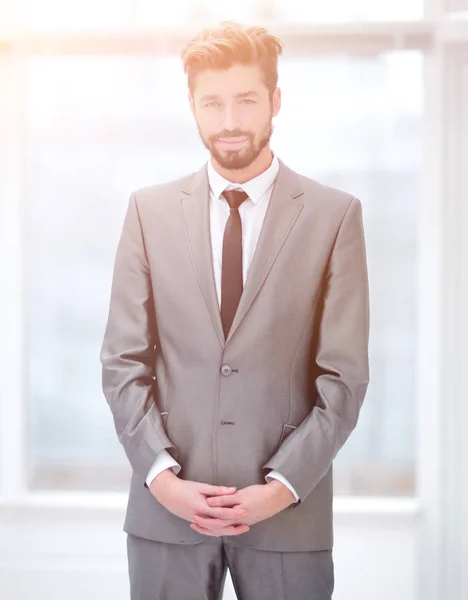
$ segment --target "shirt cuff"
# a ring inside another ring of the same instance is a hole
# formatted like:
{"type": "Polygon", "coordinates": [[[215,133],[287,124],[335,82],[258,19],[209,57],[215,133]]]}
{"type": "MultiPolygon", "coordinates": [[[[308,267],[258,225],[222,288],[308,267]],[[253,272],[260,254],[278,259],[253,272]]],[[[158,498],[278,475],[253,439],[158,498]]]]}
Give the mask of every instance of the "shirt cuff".
{"type": "Polygon", "coordinates": [[[163,451],[159,452],[149,471],[146,479],[146,483],[149,488],[150,484],[159,473],[170,467],[174,474],[178,474],[181,469],[181,465],[165,450],[161,450],[163,451]]]}
{"type": "Polygon", "coordinates": [[[299,499],[299,497],[295,490],[286,478],[279,473],[279,472],[275,470],[271,470],[265,477],[266,481],[270,481],[272,478],[275,479],[279,480],[281,482],[294,494],[296,503],[299,499]]]}

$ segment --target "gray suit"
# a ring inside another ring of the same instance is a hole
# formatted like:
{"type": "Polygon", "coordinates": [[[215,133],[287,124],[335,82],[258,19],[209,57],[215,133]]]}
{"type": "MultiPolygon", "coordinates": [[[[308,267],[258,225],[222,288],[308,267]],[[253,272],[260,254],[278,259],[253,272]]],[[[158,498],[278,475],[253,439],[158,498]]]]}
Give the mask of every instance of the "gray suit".
{"type": "Polygon", "coordinates": [[[300,501],[235,538],[236,543],[256,549],[282,551],[329,550],[333,548],[332,483],[332,461],[356,425],[369,380],[368,354],[369,308],[366,257],[360,201],[351,195],[293,172],[282,161],[242,296],[229,336],[224,340],[213,275],[209,225],[209,193],[206,166],[183,178],[136,191],[130,199],[115,260],[109,315],[100,357],[103,368],[103,390],[113,414],[116,430],[133,470],[124,531],[151,540],[184,544],[202,543],[206,538],[157,502],[144,482],[157,453],[165,447],[182,466],[179,478],[214,484],[244,486],[265,483],[264,475],[272,468],[284,475],[300,496],[300,501]]]}

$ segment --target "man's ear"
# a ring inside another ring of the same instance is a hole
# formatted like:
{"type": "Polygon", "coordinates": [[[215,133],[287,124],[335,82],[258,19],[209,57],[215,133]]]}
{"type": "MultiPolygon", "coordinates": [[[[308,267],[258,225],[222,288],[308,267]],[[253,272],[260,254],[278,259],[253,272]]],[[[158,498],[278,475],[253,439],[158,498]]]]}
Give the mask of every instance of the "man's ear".
{"type": "Polygon", "coordinates": [[[272,103],[273,117],[277,116],[281,108],[281,89],[278,87],[274,90],[272,98],[272,103]]]}
{"type": "Polygon", "coordinates": [[[195,117],[194,100],[192,95],[190,91],[188,93],[188,97],[191,111],[193,116],[195,117]]]}

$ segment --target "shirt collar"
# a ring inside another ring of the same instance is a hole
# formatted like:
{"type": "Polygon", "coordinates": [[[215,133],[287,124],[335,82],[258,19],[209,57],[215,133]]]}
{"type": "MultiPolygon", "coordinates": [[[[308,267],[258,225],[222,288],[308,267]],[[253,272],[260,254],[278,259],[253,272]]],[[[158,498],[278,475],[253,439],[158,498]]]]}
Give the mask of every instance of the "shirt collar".
{"type": "Polygon", "coordinates": [[[216,171],[212,164],[212,160],[210,159],[207,166],[209,183],[211,189],[216,199],[219,199],[222,193],[227,189],[233,189],[240,188],[245,191],[254,204],[258,202],[273,184],[278,173],[279,167],[279,162],[277,156],[273,153],[273,160],[267,170],[250,180],[241,184],[229,182],[216,171]]]}

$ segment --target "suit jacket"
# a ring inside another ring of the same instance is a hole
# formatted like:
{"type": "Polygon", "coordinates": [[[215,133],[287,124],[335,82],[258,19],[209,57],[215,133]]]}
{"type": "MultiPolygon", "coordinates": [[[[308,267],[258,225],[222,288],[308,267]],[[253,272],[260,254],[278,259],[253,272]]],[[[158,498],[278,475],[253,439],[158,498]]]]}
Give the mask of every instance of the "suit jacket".
{"type": "Polygon", "coordinates": [[[356,197],[294,172],[280,160],[280,167],[245,286],[229,335],[224,339],[213,274],[209,222],[209,190],[206,164],[197,172],[169,182],[137,190],[130,198],[115,259],[108,320],[101,351],[103,393],[112,411],[116,432],[133,470],[123,531],[142,537],[165,542],[190,544],[203,542],[207,537],[191,529],[188,522],[172,514],[153,497],[144,481],[156,456],[164,447],[181,465],[180,478],[218,485],[246,486],[265,483],[264,474],[276,468],[296,488],[300,501],[231,540],[258,549],[283,551],[324,550],[333,548],[333,492],[332,461],[356,425],[368,384],[369,291],[361,203],[356,197]]]}

